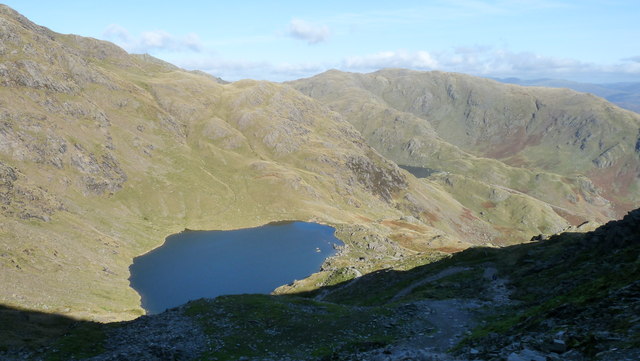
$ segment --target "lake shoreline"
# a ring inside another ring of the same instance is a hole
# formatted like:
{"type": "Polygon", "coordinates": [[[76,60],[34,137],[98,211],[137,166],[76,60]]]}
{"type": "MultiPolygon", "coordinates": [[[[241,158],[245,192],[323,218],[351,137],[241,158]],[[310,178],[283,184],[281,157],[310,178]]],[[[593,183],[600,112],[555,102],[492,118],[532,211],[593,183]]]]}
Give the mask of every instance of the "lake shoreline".
{"type": "Polygon", "coordinates": [[[165,309],[175,307],[194,299],[215,297],[228,294],[253,293],[269,294],[279,287],[322,271],[323,265],[341,254],[344,249],[344,242],[335,236],[336,227],[322,223],[285,220],[272,222],[257,227],[232,230],[215,230],[211,231],[186,229],[179,233],[169,235],[160,246],[135,258],[130,266],[130,287],[140,295],[142,308],[147,315],[161,312],[165,309]],[[189,251],[187,247],[200,247],[200,251],[189,251]],[[289,268],[293,272],[288,279],[286,273],[289,268]],[[197,297],[199,287],[205,291],[197,297]],[[178,263],[181,256],[184,264],[178,263]]]}

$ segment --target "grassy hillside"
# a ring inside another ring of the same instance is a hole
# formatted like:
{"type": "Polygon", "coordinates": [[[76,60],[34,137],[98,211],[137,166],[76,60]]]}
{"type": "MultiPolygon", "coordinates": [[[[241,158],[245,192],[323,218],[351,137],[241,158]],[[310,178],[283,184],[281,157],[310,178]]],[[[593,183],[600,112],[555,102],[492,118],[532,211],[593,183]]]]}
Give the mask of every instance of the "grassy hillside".
{"type": "MultiPolygon", "coordinates": [[[[279,220],[313,221],[333,225],[346,246],[338,256],[327,261],[320,272],[277,291],[283,293],[308,291],[390,267],[412,268],[475,245],[518,243],[540,233],[553,233],[588,219],[604,221],[615,213],[607,199],[629,194],[629,204],[635,202],[634,179],[626,178],[628,187],[601,188],[599,174],[565,174],[554,169],[516,167],[514,158],[496,160],[482,152],[481,146],[467,148],[440,134],[443,123],[425,121],[415,107],[401,104],[400,95],[388,89],[377,95],[366,87],[345,84],[343,98],[330,98],[339,93],[331,87],[313,87],[329,96],[320,102],[287,85],[248,80],[227,84],[202,72],[189,72],[146,55],[131,55],[112,44],[89,38],[59,34],[34,24],[6,6],[0,6],[0,277],[0,303],[8,307],[55,313],[75,318],[108,321],[131,319],[142,315],[139,295],[128,286],[129,268],[133,258],[161,245],[165,237],[185,229],[232,229],[256,226],[279,220]],[[393,162],[439,170],[427,178],[416,178],[393,162]]],[[[611,153],[612,166],[603,168],[632,172],[635,166],[624,142],[611,153]]],[[[354,76],[331,72],[324,75],[354,81],[354,76]]],[[[527,164],[537,167],[536,156],[528,156],[527,164]]],[[[635,125],[637,118],[622,119],[635,125]]]]}
{"type": "MultiPolygon", "coordinates": [[[[227,229],[255,226],[278,220],[312,220],[342,227],[360,226],[363,234],[375,233],[379,238],[378,257],[381,262],[395,254],[412,253],[384,237],[392,230],[381,221],[398,219],[416,210],[439,207],[439,220],[428,225],[416,218],[422,239],[439,236],[448,243],[463,244],[456,229],[459,223],[471,226],[472,222],[458,219],[464,208],[444,192],[433,191],[367,146],[357,131],[337,113],[285,86],[266,82],[246,81],[225,85],[202,73],[185,71],[148,56],[130,55],[110,43],[71,35],[61,35],[36,25],[3,5],[0,9],[2,62],[0,69],[0,205],[1,282],[0,303],[103,320],[130,318],[140,315],[139,296],[128,286],[128,267],[134,257],[159,246],[167,235],[186,229],[227,229]]],[[[367,245],[345,238],[355,251],[367,245]]],[[[349,252],[345,252],[344,260],[335,262],[348,263],[349,252]]]]}
{"type": "MultiPolygon", "coordinates": [[[[589,220],[604,222],[640,205],[640,153],[638,149],[640,118],[638,114],[620,109],[600,98],[563,89],[536,88],[502,84],[491,80],[459,74],[388,69],[369,74],[356,74],[331,71],[309,78],[288,83],[311,97],[322,101],[345,116],[362,134],[370,144],[384,155],[402,165],[432,169],[441,173],[438,177],[426,178],[441,183],[448,179],[442,173],[468,178],[493,192],[507,189],[513,194],[524,194],[532,197],[513,206],[511,210],[529,208],[536,219],[545,218],[558,223],[547,215],[549,207],[560,217],[573,224],[589,220]]],[[[490,213],[493,205],[481,211],[472,199],[475,193],[454,187],[446,189],[459,201],[480,216],[479,212],[490,213]]],[[[499,217],[499,222],[510,223],[510,219],[499,217]]]]}

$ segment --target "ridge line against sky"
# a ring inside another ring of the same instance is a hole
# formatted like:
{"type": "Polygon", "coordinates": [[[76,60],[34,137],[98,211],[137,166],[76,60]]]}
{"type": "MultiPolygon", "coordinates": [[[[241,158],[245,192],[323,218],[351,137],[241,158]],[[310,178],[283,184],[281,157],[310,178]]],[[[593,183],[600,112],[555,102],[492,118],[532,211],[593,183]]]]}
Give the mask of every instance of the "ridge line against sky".
{"type": "Polygon", "coordinates": [[[325,1],[321,3],[292,1],[238,1],[234,2],[200,1],[164,2],[147,0],[98,2],[71,0],[48,2],[29,0],[10,0],[3,2],[38,24],[62,33],[71,33],[112,41],[132,53],[147,53],[187,69],[199,69],[231,81],[246,78],[281,81],[310,76],[334,68],[346,71],[367,72],[389,67],[460,72],[487,77],[552,78],[595,83],[640,81],[640,0],[538,0],[362,1],[325,1]]]}

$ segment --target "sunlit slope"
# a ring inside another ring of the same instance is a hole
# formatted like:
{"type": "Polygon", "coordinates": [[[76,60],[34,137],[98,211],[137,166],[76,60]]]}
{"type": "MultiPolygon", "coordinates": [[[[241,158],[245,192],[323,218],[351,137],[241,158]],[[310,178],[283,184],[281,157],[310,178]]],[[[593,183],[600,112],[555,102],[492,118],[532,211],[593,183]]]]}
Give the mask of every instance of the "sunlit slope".
{"type": "MultiPolygon", "coordinates": [[[[637,114],[623,110],[597,97],[568,90],[524,87],[503,84],[490,80],[460,74],[390,69],[368,74],[356,74],[331,71],[309,78],[288,83],[306,94],[325,103],[345,116],[379,152],[400,164],[428,168],[471,178],[492,189],[510,188],[510,192],[523,193],[551,206],[557,213],[573,223],[594,219],[601,222],[640,204],[640,147],[638,143],[640,118],[637,114]]],[[[472,208],[467,191],[453,187],[448,190],[464,204],[472,208]]],[[[448,179],[440,174],[436,181],[448,179]]]]}
{"type": "Polygon", "coordinates": [[[366,258],[358,267],[363,272],[378,269],[399,258],[435,249],[449,250],[492,241],[497,233],[490,223],[465,216],[469,211],[437,183],[418,180],[368,146],[357,130],[339,114],[286,85],[251,80],[222,85],[218,79],[199,72],[188,72],[148,56],[128,54],[111,43],[70,35],[61,35],[36,25],[5,6],[0,6],[0,268],[0,304],[50,311],[103,320],[128,319],[140,314],[139,297],[128,285],[128,267],[134,257],[159,246],[167,235],[186,229],[227,229],[255,226],[278,220],[312,220],[335,225],[348,247],[316,278],[323,282],[333,273],[353,266],[353,259],[366,258]],[[411,242],[400,243],[398,234],[410,234],[411,242]]]}

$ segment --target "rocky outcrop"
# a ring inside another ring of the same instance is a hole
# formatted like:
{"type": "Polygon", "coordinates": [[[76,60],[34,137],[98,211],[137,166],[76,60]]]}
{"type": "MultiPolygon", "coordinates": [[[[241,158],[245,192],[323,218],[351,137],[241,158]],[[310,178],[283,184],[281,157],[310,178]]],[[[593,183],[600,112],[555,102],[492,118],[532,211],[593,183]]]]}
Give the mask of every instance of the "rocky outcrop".
{"type": "Polygon", "coordinates": [[[151,317],[144,316],[134,321],[113,329],[108,332],[104,347],[105,351],[99,355],[88,359],[92,361],[148,360],[195,360],[208,348],[208,341],[201,327],[192,319],[184,314],[186,307],[178,307],[151,317]]]}
{"type": "Polygon", "coordinates": [[[609,148],[603,152],[595,159],[593,161],[596,167],[601,168],[607,168],[612,167],[615,163],[617,161],[624,156],[627,152],[622,144],[618,144],[610,148],[609,148]]]}
{"type": "Polygon", "coordinates": [[[628,213],[623,219],[609,222],[593,231],[582,233],[573,232],[557,234],[530,246],[529,250],[521,253],[515,267],[502,269],[508,272],[516,297],[524,302],[515,308],[516,312],[501,316],[510,326],[501,328],[485,327],[494,331],[472,342],[472,348],[481,351],[483,358],[488,356],[518,360],[530,354],[544,360],[633,360],[640,352],[640,346],[634,338],[640,331],[640,319],[636,316],[640,310],[640,277],[637,264],[640,253],[640,208],[628,213]],[[533,278],[542,279],[534,285],[533,278]]]}
{"type": "Polygon", "coordinates": [[[82,183],[86,191],[93,194],[100,195],[107,193],[114,193],[121,189],[124,183],[127,179],[127,175],[122,169],[116,159],[108,151],[101,155],[99,160],[94,153],[88,151],[78,144],[75,144],[70,159],[70,164],[82,173],[82,183]]]}
{"type": "Polygon", "coordinates": [[[62,203],[54,197],[48,194],[46,190],[31,183],[16,169],[1,162],[0,163],[0,214],[13,218],[24,220],[36,219],[42,221],[47,222],[54,213],[65,209],[62,203]]]}
{"type": "Polygon", "coordinates": [[[346,165],[353,173],[359,183],[360,183],[373,193],[379,196],[387,202],[391,201],[394,193],[407,187],[407,183],[404,176],[399,170],[397,166],[392,166],[388,165],[384,168],[372,162],[370,158],[360,157],[351,157],[347,159],[346,165]]]}

